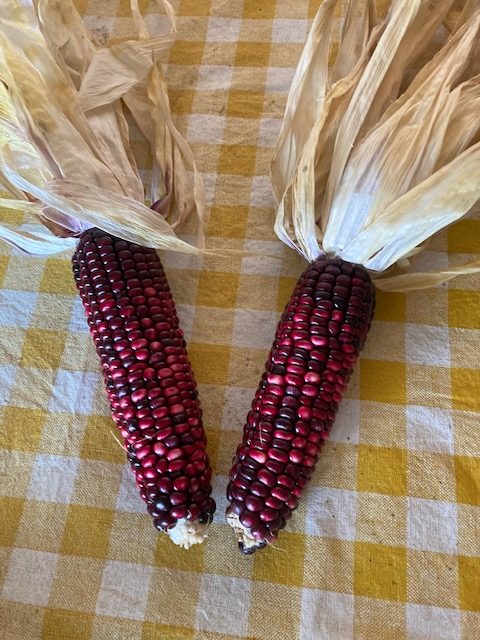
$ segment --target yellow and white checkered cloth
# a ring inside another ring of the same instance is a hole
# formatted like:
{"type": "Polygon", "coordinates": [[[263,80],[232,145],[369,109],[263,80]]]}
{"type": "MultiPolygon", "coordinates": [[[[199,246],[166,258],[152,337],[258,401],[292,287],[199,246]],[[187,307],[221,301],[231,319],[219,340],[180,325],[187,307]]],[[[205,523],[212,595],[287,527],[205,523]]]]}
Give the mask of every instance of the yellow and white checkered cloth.
{"type": "MultiPolygon", "coordinates": [[[[380,294],[372,331],[330,439],[322,454],[308,494],[275,547],[244,558],[223,516],[228,469],[281,312],[304,265],[273,236],[273,209],[268,173],[271,153],[279,128],[289,84],[318,0],[176,0],[179,37],[172,50],[168,72],[172,109],[193,149],[206,186],[211,245],[266,252],[279,258],[195,258],[170,254],[163,256],[200,388],[219,509],[206,544],[184,552],[155,531],[137,492],[123,452],[115,441],[97,359],[74,285],[68,255],[48,260],[24,257],[1,246],[0,267],[0,496],[0,636],[6,640],[234,640],[241,637],[258,640],[477,640],[480,636],[480,356],[480,298],[478,277],[465,277],[439,289],[409,294],[380,294]]],[[[462,260],[479,251],[480,221],[469,221],[436,238],[422,259],[437,267],[462,260]]],[[[110,32],[128,13],[128,0],[78,0],[89,25],[110,32]]]]}

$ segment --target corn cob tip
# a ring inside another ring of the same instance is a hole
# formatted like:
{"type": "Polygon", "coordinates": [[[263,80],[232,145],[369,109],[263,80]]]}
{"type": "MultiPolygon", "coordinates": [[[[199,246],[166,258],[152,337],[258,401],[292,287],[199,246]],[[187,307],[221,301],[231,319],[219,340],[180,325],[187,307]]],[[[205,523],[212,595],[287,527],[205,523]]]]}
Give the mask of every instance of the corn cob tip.
{"type": "Polygon", "coordinates": [[[168,534],[171,540],[177,545],[185,549],[189,549],[193,545],[202,543],[208,536],[208,524],[203,524],[197,520],[193,522],[184,518],[178,520],[174,527],[168,530],[168,534]]]}
{"type": "Polygon", "coordinates": [[[266,545],[266,543],[255,539],[250,532],[240,521],[238,515],[228,512],[226,518],[228,523],[233,529],[237,537],[238,545],[242,553],[249,555],[262,548],[266,545]]]}

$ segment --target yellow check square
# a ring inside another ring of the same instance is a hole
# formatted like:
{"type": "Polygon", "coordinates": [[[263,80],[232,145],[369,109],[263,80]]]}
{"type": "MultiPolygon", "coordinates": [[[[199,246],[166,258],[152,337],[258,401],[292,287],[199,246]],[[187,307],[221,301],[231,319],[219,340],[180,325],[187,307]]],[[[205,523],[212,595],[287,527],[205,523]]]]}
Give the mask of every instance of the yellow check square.
{"type": "Polygon", "coordinates": [[[448,290],[449,320],[449,326],[459,328],[476,329],[480,329],[480,292],[454,289],[448,290]]]}
{"type": "Polygon", "coordinates": [[[195,634],[195,630],[184,627],[165,625],[159,623],[145,622],[142,628],[142,640],[165,640],[168,638],[175,638],[175,640],[194,640],[195,634]]]}
{"type": "Polygon", "coordinates": [[[456,494],[458,502],[476,506],[480,506],[480,458],[458,455],[454,457],[456,482],[456,494]]]}
{"type": "Polygon", "coordinates": [[[56,293],[68,295],[76,295],[76,287],[72,272],[71,260],[54,258],[49,258],[46,262],[44,267],[42,276],[39,287],[39,291],[46,293],[56,293]]]}
{"type": "Polygon", "coordinates": [[[470,219],[472,220],[462,220],[448,228],[447,236],[448,238],[448,248],[449,252],[455,252],[467,254],[476,254],[479,250],[478,238],[480,237],[480,220],[470,219]]]}
{"type": "Polygon", "coordinates": [[[277,308],[278,312],[283,312],[293,293],[295,286],[297,282],[297,279],[293,277],[289,277],[281,276],[278,281],[277,308]]]}
{"type": "Polygon", "coordinates": [[[480,369],[452,368],[450,371],[451,375],[452,393],[452,402],[454,409],[476,412],[480,412],[480,369]]]}
{"type": "Polygon", "coordinates": [[[302,587],[304,580],[305,539],[305,534],[295,533],[285,530],[281,534],[274,547],[268,547],[264,549],[262,553],[254,554],[253,575],[254,580],[272,582],[289,586],[302,587]]]}
{"type": "Polygon", "coordinates": [[[257,118],[261,116],[263,108],[264,99],[264,95],[265,94],[239,90],[231,90],[229,93],[227,112],[227,117],[246,118],[257,118]]]}
{"type": "Polygon", "coordinates": [[[263,0],[260,2],[257,0],[244,0],[243,17],[247,19],[262,19],[264,20],[273,18],[275,16],[276,0],[263,0]]]}
{"type": "Polygon", "coordinates": [[[122,447],[121,441],[121,437],[115,424],[111,418],[106,416],[90,415],[88,418],[81,450],[81,457],[88,459],[105,460],[103,461],[122,463],[126,460],[126,454],[122,447]]]}
{"type": "Polygon", "coordinates": [[[201,64],[203,55],[204,47],[203,41],[191,41],[177,40],[173,45],[170,53],[169,62],[170,64],[185,65],[197,65],[201,64]]]}
{"type": "Polygon", "coordinates": [[[471,556],[459,556],[458,560],[459,564],[459,579],[460,601],[460,606],[462,609],[480,612],[480,558],[471,556]]]}
{"type": "Polygon", "coordinates": [[[219,157],[218,172],[222,174],[228,174],[244,176],[251,176],[255,175],[256,159],[256,155],[257,151],[256,147],[249,145],[228,145],[224,144],[221,148],[219,157]]]}
{"type": "Polygon", "coordinates": [[[194,545],[188,550],[188,554],[182,553],[176,549],[172,549],[172,543],[168,536],[164,535],[158,535],[155,557],[155,565],[165,567],[173,570],[202,573],[203,569],[205,549],[205,544],[198,544],[194,545]]]}
{"type": "Polygon", "coordinates": [[[18,527],[25,503],[24,499],[7,497],[0,497],[0,520],[2,524],[0,527],[0,546],[8,547],[13,546],[18,527]]]}
{"type": "Polygon", "coordinates": [[[63,353],[66,337],[66,333],[64,332],[41,329],[35,329],[31,328],[26,331],[20,362],[21,367],[31,367],[53,369],[58,369],[63,353]]]}
{"type": "Polygon", "coordinates": [[[376,293],[376,303],[375,307],[374,318],[376,321],[395,322],[405,322],[405,308],[406,310],[405,294],[392,292],[384,292],[377,288],[376,293]]]}
{"type": "Polygon", "coordinates": [[[202,0],[202,2],[198,2],[198,0],[180,0],[179,7],[178,5],[177,15],[184,16],[206,16],[210,15],[211,8],[211,4],[210,0],[202,0]]]}
{"type": "Polygon", "coordinates": [[[61,553],[103,559],[106,557],[113,518],[113,512],[109,510],[79,505],[71,504],[69,510],[63,538],[60,549],[61,553]]]}
{"type": "Polygon", "coordinates": [[[0,430],[0,447],[9,450],[14,450],[30,452],[36,452],[41,438],[47,414],[42,409],[26,409],[10,406],[6,406],[3,412],[2,427],[0,430]]]}
{"type": "Polygon", "coordinates": [[[92,625],[94,614],[89,614],[57,609],[45,609],[45,611],[42,633],[42,640],[59,640],[59,630],[61,630],[62,636],[71,640],[85,640],[91,636],[92,625]]]}
{"type": "Polygon", "coordinates": [[[369,360],[361,357],[360,362],[360,396],[362,400],[367,400],[385,403],[402,404],[406,404],[406,368],[404,363],[379,360],[369,360]]]}
{"type": "Polygon", "coordinates": [[[236,300],[239,281],[239,274],[234,273],[202,272],[199,279],[197,297],[197,305],[205,306],[231,308],[235,307],[236,300]]]}
{"type": "Polygon", "coordinates": [[[362,542],[355,542],[355,563],[354,584],[355,594],[376,598],[406,602],[406,579],[407,557],[405,548],[362,542]]]}
{"type": "Polygon", "coordinates": [[[190,343],[188,347],[188,355],[198,383],[217,384],[221,385],[226,384],[228,376],[228,368],[230,356],[230,348],[225,346],[190,343]]]}
{"type": "Polygon", "coordinates": [[[268,64],[270,53],[270,43],[256,42],[238,42],[236,51],[235,62],[235,67],[258,67],[265,68],[268,64]]]}
{"type": "Polygon", "coordinates": [[[361,491],[399,496],[406,495],[407,483],[407,455],[405,450],[401,449],[360,445],[358,448],[358,489],[361,491]]]}
{"type": "Polygon", "coordinates": [[[9,256],[0,256],[0,286],[3,285],[3,282],[6,271],[7,270],[10,258],[9,256]]]}
{"type": "Polygon", "coordinates": [[[187,115],[191,113],[192,109],[193,102],[195,97],[195,91],[191,89],[180,89],[178,90],[170,89],[169,92],[170,105],[173,112],[178,115],[187,115]]]}
{"type": "Polygon", "coordinates": [[[226,238],[244,238],[245,236],[248,214],[248,206],[238,206],[218,205],[212,207],[210,217],[208,230],[209,236],[216,236],[226,238]]]}

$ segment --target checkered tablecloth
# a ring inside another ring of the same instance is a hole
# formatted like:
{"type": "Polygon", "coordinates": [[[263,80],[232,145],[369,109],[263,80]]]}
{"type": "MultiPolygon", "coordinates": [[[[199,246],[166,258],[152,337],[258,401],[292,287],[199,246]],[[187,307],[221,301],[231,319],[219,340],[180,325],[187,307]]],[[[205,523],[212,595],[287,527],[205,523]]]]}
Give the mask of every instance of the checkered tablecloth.
{"type": "MultiPolygon", "coordinates": [[[[305,264],[274,237],[269,163],[293,72],[318,0],[176,0],[179,36],[172,50],[168,70],[171,103],[177,124],[190,141],[206,186],[209,246],[254,250],[275,257],[190,257],[165,253],[163,257],[199,385],[215,478],[214,493],[219,508],[206,543],[185,552],[155,531],[144,509],[114,432],[91,339],[75,289],[68,255],[47,259],[28,258],[0,246],[0,589],[0,636],[6,640],[233,640],[241,637],[258,640],[477,640],[480,636],[480,294],[478,277],[463,277],[440,289],[407,294],[379,294],[375,322],[330,440],[322,454],[306,498],[275,545],[249,558],[241,555],[224,517],[227,472],[283,306],[305,264]]],[[[422,260],[436,266],[463,261],[479,251],[480,221],[471,220],[434,239],[422,260]]],[[[128,0],[77,0],[90,26],[108,32],[128,14],[128,0]]]]}

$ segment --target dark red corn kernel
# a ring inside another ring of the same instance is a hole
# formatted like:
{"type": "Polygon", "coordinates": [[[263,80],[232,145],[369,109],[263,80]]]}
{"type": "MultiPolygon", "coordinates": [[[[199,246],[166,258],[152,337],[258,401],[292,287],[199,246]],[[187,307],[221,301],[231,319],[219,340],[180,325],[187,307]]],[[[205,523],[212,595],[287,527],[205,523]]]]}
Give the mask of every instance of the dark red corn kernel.
{"type": "Polygon", "coordinates": [[[265,464],[266,469],[270,471],[276,475],[277,476],[282,473],[283,473],[286,465],[276,460],[269,459],[265,464]]]}
{"type": "Polygon", "coordinates": [[[257,540],[261,541],[265,541],[268,535],[268,530],[265,526],[259,525],[251,528],[251,533],[253,537],[257,540]]]}
{"type": "Polygon", "coordinates": [[[348,264],[337,258],[331,261],[323,257],[309,266],[299,281],[278,326],[274,343],[246,425],[244,429],[244,438],[231,471],[231,480],[244,470],[246,461],[249,469],[247,496],[242,496],[245,505],[249,498],[263,501],[263,510],[269,515],[268,526],[247,526],[260,547],[272,540],[290,517],[315,466],[321,446],[328,435],[348,380],[367,336],[374,308],[374,290],[367,272],[361,267],[348,264]],[[268,427],[260,431],[259,415],[268,416],[268,427]],[[261,463],[260,467],[249,464],[253,450],[261,463]]]}
{"type": "Polygon", "coordinates": [[[255,513],[251,511],[245,510],[240,514],[240,521],[242,525],[248,529],[259,526],[260,524],[260,516],[255,513]]]}
{"type": "Polygon", "coordinates": [[[268,487],[274,487],[276,483],[276,475],[266,469],[260,469],[257,474],[258,480],[262,483],[268,487]]]}
{"type": "Polygon", "coordinates": [[[270,495],[270,488],[264,484],[260,482],[253,482],[249,487],[250,493],[258,497],[264,498],[270,495]]]}
{"type": "Polygon", "coordinates": [[[265,499],[265,504],[266,506],[271,508],[277,510],[281,509],[283,506],[283,502],[277,498],[273,496],[270,496],[265,499]]]}
{"type": "Polygon", "coordinates": [[[262,510],[264,504],[263,500],[259,497],[251,495],[246,498],[245,502],[246,508],[250,511],[254,512],[258,512],[262,510]]]}
{"type": "Polygon", "coordinates": [[[237,487],[241,489],[248,490],[250,486],[250,483],[240,475],[236,475],[238,476],[233,480],[233,484],[237,487]]]}
{"type": "Polygon", "coordinates": [[[213,512],[213,502],[209,502],[211,472],[204,451],[205,436],[201,422],[201,412],[196,395],[181,395],[196,387],[186,355],[173,301],[156,252],[112,237],[100,230],[91,230],[81,236],[72,264],[75,280],[84,304],[88,322],[102,366],[113,417],[125,442],[130,442],[136,447],[127,451],[143,500],[154,500],[153,490],[176,496],[164,516],[159,516],[159,506],[152,503],[150,509],[156,527],[165,530],[174,525],[179,517],[198,518],[201,512],[191,498],[197,489],[190,488],[190,477],[181,470],[199,453],[198,463],[193,464],[192,476],[198,476],[198,486],[202,487],[202,498],[213,512]],[[158,369],[165,368],[165,362],[180,365],[180,369],[170,371],[183,374],[176,383],[184,385],[172,394],[166,394],[158,379],[158,369]],[[162,322],[165,340],[161,338],[149,313],[155,314],[156,322],[162,322]],[[182,426],[181,441],[171,428],[172,419],[182,426]],[[168,408],[168,395],[176,399],[168,408]],[[166,474],[173,474],[174,485],[166,474]],[[191,505],[192,509],[188,517],[186,508],[191,505]],[[171,408],[175,404],[181,406],[181,410],[171,408]],[[193,442],[197,442],[198,448],[193,448],[193,442]],[[195,428],[200,434],[192,435],[195,428]]]}
{"type": "Polygon", "coordinates": [[[260,511],[259,516],[262,521],[266,523],[269,523],[274,521],[278,518],[279,514],[280,513],[276,510],[272,509],[268,507],[266,507],[260,511]]]}
{"type": "MultiPolygon", "coordinates": [[[[290,490],[294,490],[293,489],[295,485],[295,482],[292,477],[291,477],[287,475],[279,475],[277,479],[278,484],[285,487],[290,490]]],[[[272,495],[276,495],[273,492],[272,493],[272,495]]]]}

